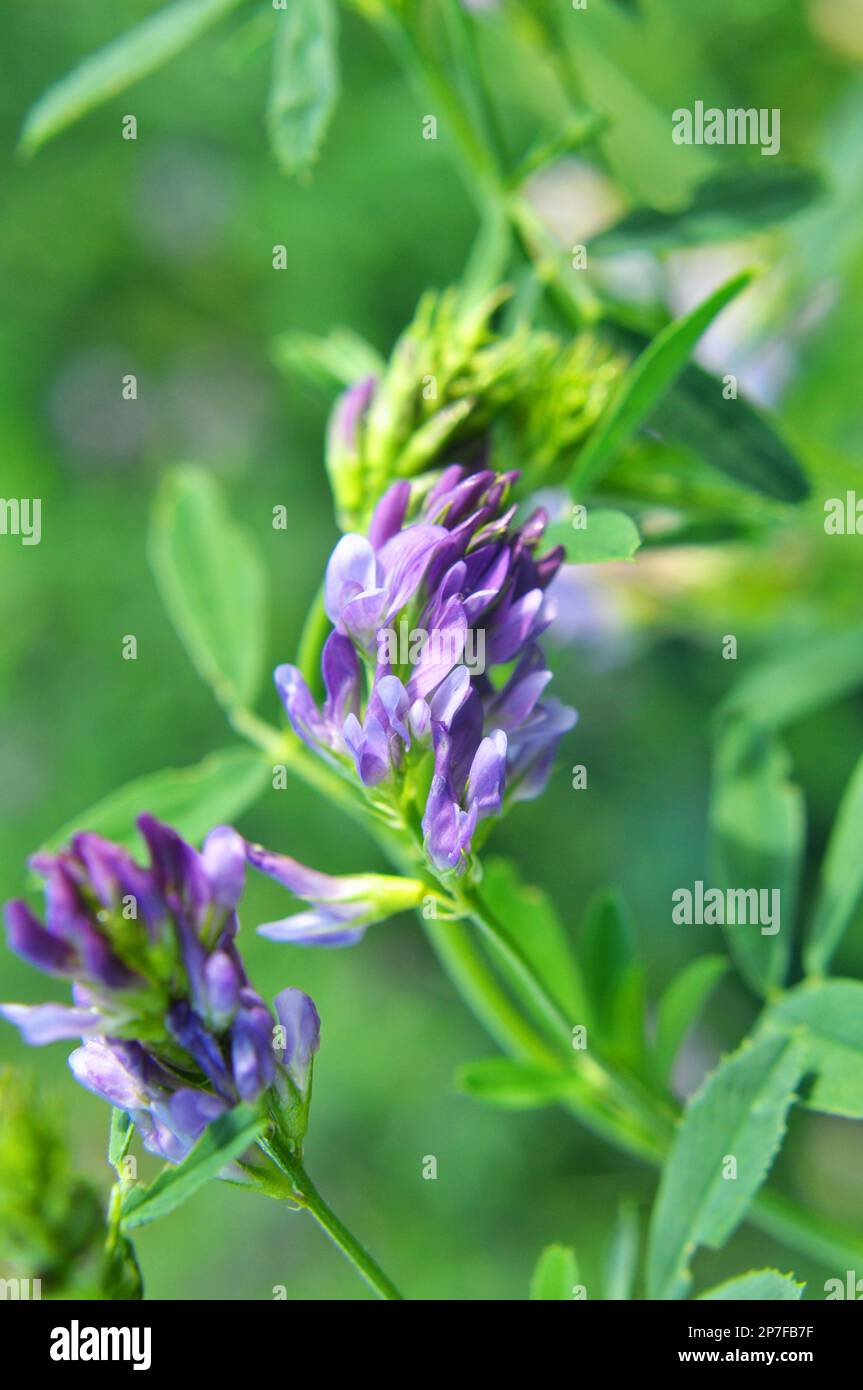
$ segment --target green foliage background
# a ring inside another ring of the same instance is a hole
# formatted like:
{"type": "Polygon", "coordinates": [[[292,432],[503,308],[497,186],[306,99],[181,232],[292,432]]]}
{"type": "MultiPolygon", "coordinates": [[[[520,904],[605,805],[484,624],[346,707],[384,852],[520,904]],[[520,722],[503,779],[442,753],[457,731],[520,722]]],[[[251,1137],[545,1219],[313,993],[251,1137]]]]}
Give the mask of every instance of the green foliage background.
{"type": "MultiPolygon", "coordinates": [[[[149,508],[164,466],[188,458],[208,466],[228,484],[236,513],[257,533],[272,581],[269,663],[289,659],[336,533],[321,458],[327,401],[276,370],[269,346],[287,328],[319,333],[346,323],[386,353],[428,285],[443,287],[460,275],[475,225],[443,138],[421,140],[421,108],[369,27],[344,15],[344,92],[320,163],[306,181],[286,180],[268,151],[263,121],[270,51],[246,29],[227,23],[140,86],[80,123],[25,165],[12,157],[23,113],[47,84],[116,32],[121,18],[107,0],[69,0],[61,7],[10,0],[0,17],[3,220],[0,224],[0,494],[43,498],[43,544],[34,548],[0,536],[0,895],[22,892],[25,855],[82,808],[134,776],[196,761],[230,742],[220,710],[195,675],[159,602],[144,554],[149,508]],[[120,377],[138,373],[139,401],[120,402],[120,377]],[[287,533],[271,529],[272,508],[284,503],[292,521],[287,533]],[[138,116],[138,142],[119,138],[125,113],[138,116]],[[288,271],[271,270],[273,244],[288,246],[288,271]],[[121,660],[123,635],[138,636],[138,661],[121,660]]],[[[710,715],[730,684],[766,650],[860,615],[861,538],[824,538],[823,499],[862,484],[859,325],[863,303],[863,81],[849,54],[817,37],[825,4],[738,0],[717,10],[692,0],[651,0],[640,23],[612,12],[593,34],[587,86],[614,103],[614,144],[607,152],[631,200],[665,206],[675,175],[646,115],[703,100],[782,108],[783,156],[822,171],[829,195],[767,246],[788,272],[774,327],[800,302],[818,306],[779,412],[813,478],[813,500],[752,556],[733,548],[699,589],[647,582],[626,658],[610,664],[582,645],[559,653],[558,690],[581,711],[548,792],[495,831],[494,851],[512,855],[573,926],[593,891],[614,884],[628,900],[653,997],[688,958],[724,947],[714,929],[671,926],[671,890],[704,877],[710,715]],[[724,633],[740,637],[737,666],[719,659],[724,633]],[[589,790],[571,791],[568,765],[589,766],[589,790]]],[[[371,931],[360,950],[314,953],[245,937],[251,975],[266,996],[295,983],[316,997],[324,1024],[307,1158],[318,1185],[410,1297],[441,1299],[524,1298],[539,1248],[555,1240],[577,1247],[582,1282],[596,1288],[621,1197],[649,1209],[656,1178],[554,1113],[488,1110],[453,1092],[455,1067],[490,1048],[451,990],[412,920],[371,931]],[[422,1180],[423,1156],[437,1156],[438,1180],[422,1180]]],[[[136,1240],[149,1297],[267,1299],[282,1284],[290,1297],[355,1298],[355,1278],[307,1219],[214,1184],[136,1240]]],[[[863,1138],[852,1122],[796,1113],[776,1174],[779,1186],[851,1229],[863,1225],[863,1138]]],[[[384,867],[360,831],[298,784],[266,795],[239,826],[249,836],[335,872],[384,867]]],[[[809,865],[817,865],[842,788],[863,747],[863,703],[858,695],[793,725],[788,743],[809,804],[809,865]]],[[[35,1068],[63,1098],[79,1167],[104,1175],[108,1109],[68,1079],[62,1045],[30,1053],[3,1027],[0,1058],[35,1068]]],[[[688,1044],[681,1080],[688,1091],[756,1016],[755,1000],[729,976],[688,1044]]],[[[792,1267],[818,1297],[825,1278],[845,1275],[790,1254],[745,1226],[721,1253],[697,1257],[702,1287],[753,1266],[792,1267]]],[[[488,53],[510,121],[529,139],[536,93],[508,45],[492,34],[488,53]]],[[[2,949],[2,998],[45,999],[44,981],[2,949]]],[[[863,972],[863,919],[859,913],[837,956],[837,974],[863,972]]],[[[278,890],[256,881],[246,913],[261,920],[281,910],[278,890]]],[[[154,8],[136,0],[123,6],[124,27],[154,8]]]]}

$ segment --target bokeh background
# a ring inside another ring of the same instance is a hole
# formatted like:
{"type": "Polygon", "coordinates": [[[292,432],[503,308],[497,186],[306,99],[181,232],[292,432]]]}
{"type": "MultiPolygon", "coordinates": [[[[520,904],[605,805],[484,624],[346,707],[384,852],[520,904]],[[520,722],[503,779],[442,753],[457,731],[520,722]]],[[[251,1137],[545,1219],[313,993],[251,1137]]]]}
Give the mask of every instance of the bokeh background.
{"type": "MultiPolygon", "coordinates": [[[[234,741],[164,615],[144,556],[149,508],[163,468],[186,458],[206,465],[228,485],[234,510],[259,536],[272,583],[271,663],[290,658],[335,531],[321,457],[328,399],[279,370],[272,344],[286,330],[321,332],[346,323],[386,353],[426,287],[450,284],[461,272],[476,220],[445,140],[420,139],[421,106],[368,26],[346,12],[343,32],[344,92],[321,162],[309,179],[291,183],[274,166],[262,125],[270,54],[257,29],[230,22],[22,165],[13,156],[21,119],[36,95],[80,58],[155,6],[102,0],[7,0],[0,17],[2,157],[0,372],[0,494],[43,498],[43,541],[37,548],[0,536],[0,896],[22,892],[25,856],[69,817],[135,775],[192,762],[234,741]],[[123,403],[119,381],[133,371],[140,399],[123,403]],[[138,142],[119,137],[125,113],[138,116],[138,142]],[[272,506],[288,506],[289,530],[272,530],[272,506]],[[125,634],[138,636],[138,661],[120,659],[125,634]],[[288,246],[288,270],[272,270],[273,244],[288,246]]],[[[704,875],[710,715],[744,660],[860,614],[862,539],[823,536],[823,499],[862,482],[859,326],[863,309],[863,9],[857,0],[652,0],[637,19],[600,0],[582,78],[586,96],[615,114],[601,177],[570,160],[536,186],[537,201],[568,241],[620,202],[673,202],[682,167],[671,159],[670,110],[695,101],[781,108],[783,157],[821,170],[828,191],[816,209],[751,247],[730,245],[616,267],[635,293],[659,293],[677,308],[702,295],[755,250],[771,270],[706,344],[706,360],[734,369],[776,412],[815,480],[813,500],[756,550],[656,555],[586,579],[599,630],[558,649],[559,691],[581,711],[546,797],[517,810],[494,838],[575,926],[592,892],[614,884],[627,897],[654,996],[687,958],[722,946],[711,929],[671,926],[670,892],[704,875]],[[724,633],[740,639],[737,668],[719,656],[724,633]],[[568,766],[589,766],[589,790],[572,791],[568,766]]],[[[295,983],[316,997],[324,1023],[307,1160],[320,1188],[412,1298],[522,1299],[539,1249],[553,1239],[575,1245],[587,1287],[597,1287],[619,1199],[631,1196],[646,1217],[656,1180],[558,1114],[489,1111],[454,1093],[455,1066],[493,1050],[453,993],[414,922],[405,919],[372,931],[358,950],[316,953],[245,938],[251,972],[263,995],[295,983]],[[437,1157],[438,1179],[422,1180],[424,1156],[437,1157]]],[[[283,1283],[290,1298],[356,1298],[356,1278],[308,1220],[216,1183],[138,1239],[149,1297],[266,1300],[283,1283]]],[[[797,1114],[775,1181],[842,1224],[863,1227],[863,1136],[851,1123],[797,1114]]],[[[299,785],[267,794],[239,825],[249,836],[335,871],[382,866],[362,832],[299,785]]],[[[844,782],[863,747],[863,700],[849,699],[793,727],[789,742],[810,813],[810,881],[844,782]]],[[[77,1163],[107,1184],[107,1107],[71,1083],[62,1046],[29,1053],[4,1025],[0,1058],[36,1071],[64,1110],[77,1163]]],[[[513,138],[531,139],[544,89],[506,24],[491,24],[483,44],[513,138]]],[[[756,1001],[730,976],[689,1041],[676,1080],[685,1091],[752,1022],[756,1001]]],[[[744,1227],[721,1254],[700,1254],[695,1272],[709,1282],[757,1264],[793,1268],[818,1291],[832,1274],[744,1227]]],[[[44,980],[0,949],[0,997],[35,1001],[47,997],[44,980]]],[[[862,973],[863,921],[858,917],[841,950],[840,973],[862,973]]],[[[261,919],[282,908],[276,889],[257,881],[248,908],[261,919]]],[[[275,696],[266,695],[261,712],[276,719],[275,696]]]]}

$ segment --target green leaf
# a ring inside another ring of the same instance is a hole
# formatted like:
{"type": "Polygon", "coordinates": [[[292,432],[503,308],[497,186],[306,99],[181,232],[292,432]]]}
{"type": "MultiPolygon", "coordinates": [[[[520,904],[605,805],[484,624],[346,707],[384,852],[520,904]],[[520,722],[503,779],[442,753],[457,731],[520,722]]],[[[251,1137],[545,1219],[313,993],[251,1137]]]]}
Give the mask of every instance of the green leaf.
{"type": "Polygon", "coordinates": [[[346,327],[336,327],[324,336],[295,332],[282,333],[274,341],[272,350],[275,363],[284,372],[302,376],[308,381],[329,391],[349,387],[365,376],[381,376],[385,369],[385,362],[378,352],[356,333],[346,327]]]}
{"type": "Polygon", "coordinates": [[[573,564],[587,564],[611,561],[631,561],[642,542],[637,527],[628,515],[619,511],[590,508],[586,513],[584,527],[576,528],[568,521],[559,521],[552,524],[545,533],[544,542],[551,546],[564,545],[567,562],[573,564]]]}
{"type": "Polygon", "coordinates": [[[697,188],[690,204],[677,211],[662,211],[652,208],[638,208],[590,241],[590,252],[602,255],[613,255],[632,250],[662,252],[684,247],[742,237],[786,219],[810,205],[823,189],[817,176],[805,170],[787,166],[777,168],[757,166],[752,168],[723,172],[710,178],[697,188]]]}
{"type": "Polygon", "coordinates": [[[684,1297],[691,1281],[689,1264],[699,1245],[718,1250],[738,1225],[767,1174],[784,1135],[787,1114],[804,1068],[802,1050],[794,1039],[772,1036],[748,1043],[721,1063],[689,1104],[665,1164],[652,1217],[648,1246],[647,1289],[649,1299],[674,1299],[684,1297]],[[728,1159],[736,1159],[736,1177],[726,1176],[728,1159]]]}
{"type": "MultiPolygon", "coordinates": [[[[539,888],[523,883],[514,864],[500,857],[485,862],[481,893],[483,900],[495,916],[506,928],[546,988],[575,1025],[586,1021],[588,1005],[585,990],[574,949],[549,897],[539,888]]],[[[512,973],[506,957],[498,952],[490,937],[486,943],[503,972],[514,988],[519,989],[519,981],[512,973]]]]}
{"type": "Polygon", "coordinates": [[[801,1299],[806,1284],[796,1283],[792,1275],[784,1275],[773,1269],[763,1269],[730,1279],[697,1296],[703,1301],[734,1301],[738,1300],[761,1301],[796,1301],[801,1299]]]}
{"type": "Polygon", "coordinates": [[[333,0],[294,0],[287,9],[278,13],[273,58],[273,70],[267,110],[267,126],[272,148],[283,172],[293,174],[308,167],[316,159],[338,99],[340,87],[337,44],[338,34],[338,16],[333,0]]]}
{"type": "Polygon", "coordinates": [[[588,906],[578,937],[578,952],[590,1007],[592,1025],[601,1050],[608,1056],[634,1066],[641,1060],[644,1050],[645,987],[643,969],[634,956],[632,929],[619,897],[611,891],[596,896],[588,906]]]}
{"type": "Polygon", "coordinates": [[[200,676],[211,686],[220,702],[228,708],[250,705],[259,688],[264,663],[266,578],[255,547],[244,529],[234,523],[220,487],[206,470],[189,464],[168,473],[157,498],[149,537],[149,557],[166,609],[200,676]]]}
{"type": "Polygon", "coordinates": [[[637,1204],[630,1200],[623,1200],[620,1204],[618,1216],[606,1256],[604,1270],[604,1294],[606,1301],[625,1301],[633,1298],[637,1274],[640,1236],[637,1204]]]}
{"type": "Polygon", "coordinates": [[[134,1124],[130,1116],[124,1111],[113,1108],[112,1113],[108,1157],[108,1162],[120,1177],[119,1167],[129,1150],[134,1133],[134,1124]]]}
{"type": "Polygon", "coordinates": [[[645,421],[682,371],[698,340],[725,306],[751,282],[752,271],[743,271],[734,276],[689,313],[668,324],[649,344],[624,375],[611,401],[589,436],[578,458],[571,481],[572,492],[581,495],[594,486],[598,478],[621,448],[645,421]]]}
{"type": "Polygon", "coordinates": [[[206,1181],[217,1176],[221,1169],[253,1143],[266,1126],[266,1120],[258,1109],[249,1105],[241,1105],[220,1116],[210,1124],[181,1164],[164,1168],[148,1188],[134,1187],[124,1199],[122,1210],[122,1225],[124,1230],[134,1229],[168,1214],[192,1196],[206,1181]]]}
{"type": "Polygon", "coordinates": [[[863,756],[854,769],[842,799],[821,868],[820,884],[804,959],[807,972],[815,975],[825,971],[863,895],[863,756]]]}
{"type": "Polygon", "coordinates": [[[729,948],[743,976],[756,992],[763,994],[785,982],[791,952],[800,872],[805,840],[805,810],[800,789],[789,781],[789,757],[777,739],[770,733],[738,717],[721,723],[716,745],[710,811],[711,858],[714,880],[710,886],[721,890],[777,890],[779,896],[768,899],[772,907],[778,904],[778,922],[725,925],[729,948]]]}
{"type": "Polygon", "coordinates": [[[484,210],[481,222],[462,275],[459,292],[460,312],[467,313],[483,304],[491,294],[495,293],[505,278],[513,246],[512,224],[505,208],[495,202],[490,202],[484,210]]]}
{"type": "Polygon", "coordinates": [[[147,812],[169,823],[186,839],[198,844],[216,824],[233,821],[261,794],[270,773],[261,753],[239,746],[212,753],[199,764],[183,769],[168,769],[134,780],[91,807],[69,822],[48,841],[44,848],[54,850],[66,843],[77,830],[90,830],[116,842],[134,852],[140,845],[134,821],[142,813],[147,812]]]}
{"type": "Polygon", "coordinates": [[[585,108],[581,112],[573,113],[562,127],[557,128],[551,137],[537,141],[528,151],[510,178],[511,187],[517,188],[535,173],[582,149],[584,145],[594,142],[609,126],[609,116],[585,108]]]}
{"type": "Polygon", "coordinates": [[[737,682],[721,706],[720,714],[742,714],[765,727],[779,729],[844,696],[863,685],[863,626],[858,626],[800,641],[788,642],[785,649],[737,682]]]}
{"type": "Polygon", "coordinates": [[[671,982],[663,993],[658,1006],[654,1050],[656,1073],[662,1083],[667,1082],[680,1045],[715,986],[728,969],[728,961],[721,955],[703,955],[689,962],[671,982]]]}
{"type": "Polygon", "coordinates": [[[455,1081],[456,1090],[474,1099],[505,1108],[518,1109],[540,1108],[556,1104],[576,1092],[579,1082],[575,1074],[562,1070],[556,1071],[532,1064],[517,1062],[508,1058],[496,1056],[465,1064],[457,1070],[455,1081]]]}
{"type": "Polygon", "coordinates": [[[243,0],[177,0],[83,61],[66,76],[52,86],[38,99],[25,118],[18,150],[26,156],[32,156],[42,145],[96,107],[115,96],[171,59],[221,18],[239,5],[243,0]]]}
{"type": "Polygon", "coordinates": [[[573,1290],[578,1281],[578,1269],[574,1249],[558,1244],[551,1244],[543,1250],[532,1274],[530,1286],[530,1301],[571,1301],[573,1297],[573,1290]]]}
{"type": "Polygon", "coordinates": [[[695,452],[706,462],[746,487],[783,502],[799,503],[809,496],[809,484],[800,463],[765,415],[742,395],[726,399],[722,382],[696,364],[689,364],[673,388],[650,414],[647,426],[665,440],[678,443],[695,452]]]}
{"type": "Polygon", "coordinates": [[[815,1110],[854,1119],[863,1119],[863,985],[860,981],[836,979],[817,984],[805,983],[773,1004],[764,1020],[767,1031],[780,1030],[796,1036],[803,1047],[807,1068],[816,1073],[813,1086],[803,1097],[804,1104],[815,1110]]]}

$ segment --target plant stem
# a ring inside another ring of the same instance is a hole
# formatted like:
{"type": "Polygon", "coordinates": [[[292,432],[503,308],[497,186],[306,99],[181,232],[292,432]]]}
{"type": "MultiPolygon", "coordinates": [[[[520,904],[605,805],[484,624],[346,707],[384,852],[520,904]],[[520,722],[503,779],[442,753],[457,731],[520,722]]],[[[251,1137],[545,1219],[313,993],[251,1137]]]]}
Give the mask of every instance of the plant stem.
{"type": "Polygon", "coordinates": [[[471,109],[474,125],[480,129],[480,136],[499,179],[503,180],[508,163],[503,135],[483,78],[473,19],[466,13],[461,0],[444,0],[443,12],[454,54],[460,67],[467,102],[471,109]]]}
{"type": "Polygon", "coordinates": [[[321,1196],[300,1162],[282,1144],[268,1143],[267,1152],[283,1173],[291,1179],[295,1198],[314,1218],[372,1291],[383,1300],[402,1301],[402,1296],[370,1254],[352,1234],[321,1196]]]}
{"type": "MultiPolygon", "coordinates": [[[[515,1058],[547,1065],[559,1064],[559,1055],[526,1021],[499,984],[488,962],[463,924],[421,920],[427,938],[450,979],[472,1013],[501,1048],[515,1058]]],[[[771,1237],[830,1267],[853,1268],[863,1263],[863,1237],[843,1235],[820,1217],[806,1211],[779,1194],[767,1191],[758,1196],[747,1213],[747,1221],[771,1237]]],[[[640,1115],[621,1105],[604,1080],[601,1085],[596,1077],[583,1081],[583,1093],[564,1102],[562,1107],[585,1127],[621,1151],[655,1167],[660,1166],[673,1138],[666,1117],[660,1117],[657,1100],[657,1123],[646,1132],[640,1115]]],[[[282,734],[282,757],[299,777],[331,801],[337,801],[356,822],[366,828],[398,871],[416,873],[416,855],[399,837],[380,826],[371,827],[361,799],[352,797],[340,778],[289,734],[282,734]]],[[[627,1091],[631,1080],[617,1075],[607,1062],[602,1064],[603,1075],[627,1091]]]]}

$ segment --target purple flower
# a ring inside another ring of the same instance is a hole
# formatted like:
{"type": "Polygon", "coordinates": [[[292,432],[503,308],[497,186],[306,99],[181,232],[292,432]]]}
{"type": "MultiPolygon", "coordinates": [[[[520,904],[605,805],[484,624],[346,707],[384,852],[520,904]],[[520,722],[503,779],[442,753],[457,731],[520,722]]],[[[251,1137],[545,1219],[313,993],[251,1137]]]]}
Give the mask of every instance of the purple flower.
{"type": "Polygon", "coordinates": [[[362,435],[365,421],[376,387],[376,379],[371,376],[359,381],[342,394],[336,403],[329,422],[326,455],[326,464],[335,495],[339,501],[340,510],[348,516],[361,506],[363,498],[362,435]]]}
{"type": "Polygon", "coordinates": [[[419,905],[427,889],[420,881],[402,877],[374,874],[333,876],[310,869],[290,857],[269,851],[258,845],[248,843],[246,850],[249,863],[309,904],[311,908],[283,919],[263,924],[257,928],[259,934],[276,941],[302,945],[344,946],[354,944],[361,939],[368,925],[419,905]]]}
{"type": "MultiPolygon", "coordinates": [[[[450,466],[417,498],[405,479],[392,485],[375,508],[367,536],[348,534],[338,542],[327,568],[324,606],[334,628],[323,649],[324,704],[319,709],[301,673],[292,665],[277,668],[276,683],[294,732],[349,779],[357,778],[379,804],[381,796],[403,819],[406,802],[420,800],[425,848],[437,869],[464,871],[478,820],[499,814],[505,801],[538,796],[547,781],[560,737],[575,723],[575,712],[543,696],[552,674],[545,668],[538,641],[556,613],[547,591],[563,560],[562,548],[538,553],[548,517],[540,508],[518,525],[509,492],[518,475],[450,466]],[[502,680],[495,668],[511,668],[502,680]]],[[[306,920],[310,930],[350,938],[356,915],[335,904],[306,920]]]]}
{"type": "Polygon", "coordinates": [[[243,890],[246,870],[246,841],[228,826],[211,831],[199,853],[168,826],[144,815],[137,823],[150,852],[150,866],[142,868],[121,848],[93,834],[77,834],[67,850],[34,856],[32,867],[44,878],[46,907],[44,923],[20,900],[8,904],[5,912],[11,948],[45,972],[66,977],[72,984],[73,1004],[3,1005],[0,1011],[33,1046],[75,1037],[86,1040],[70,1057],[70,1067],[81,1084],[131,1115],[147,1149],[175,1163],[181,1159],[213,1119],[242,1101],[255,1102],[273,1087],[276,1099],[290,1100],[292,1114],[307,1107],[311,1043],[308,1023],[288,1049],[276,1049],[275,1031],[281,1026],[248,981],[235,941],[238,925],[236,907],[243,890]]]}
{"type": "Polygon", "coordinates": [[[319,1047],[320,1035],[320,1021],[314,1002],[299,989],[289,987],[276,996],[274,1003],[279,1022],[277,1033],[277,1050],[282,1065],[290,1074],[295,1085],[301,1093],[307,1092],[313,1058],[319,1047]]]}

